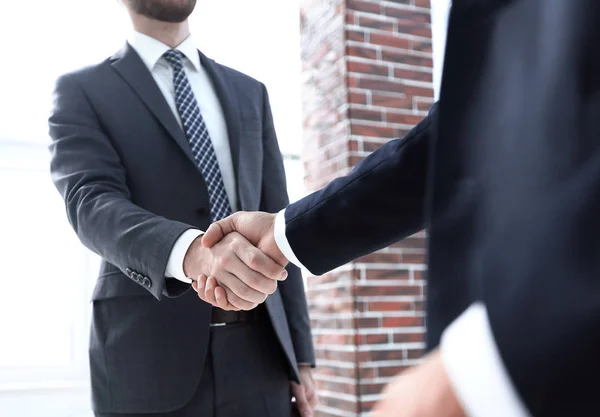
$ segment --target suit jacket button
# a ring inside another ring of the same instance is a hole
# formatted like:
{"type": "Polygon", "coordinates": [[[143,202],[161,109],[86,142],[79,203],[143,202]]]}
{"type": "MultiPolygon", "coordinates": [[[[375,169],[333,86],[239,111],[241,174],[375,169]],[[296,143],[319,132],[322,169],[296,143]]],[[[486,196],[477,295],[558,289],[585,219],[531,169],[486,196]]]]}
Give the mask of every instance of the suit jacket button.
{"type": "Polygon", "coordinates": [[[144,277],[143,280],[143,285],[147,287],[147,288],[151,288],[152,284],[151,280],[147,277],[144,277]]]}
{"type": "Polygon", "coordinates": [[[126,272],[125,270],[127,276],[130,277],[132,277],[132,272],[133,272],[131,268],[126,268],[126,272]]]}

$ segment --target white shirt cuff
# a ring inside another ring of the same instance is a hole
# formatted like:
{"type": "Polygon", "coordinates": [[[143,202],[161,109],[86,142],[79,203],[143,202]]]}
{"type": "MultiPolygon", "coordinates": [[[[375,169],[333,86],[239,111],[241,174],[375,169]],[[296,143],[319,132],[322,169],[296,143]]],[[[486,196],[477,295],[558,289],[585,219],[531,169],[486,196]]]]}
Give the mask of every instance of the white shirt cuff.
{"type": "Polygon", "coordinates": [[[205,232],[195,229],[189,229],[180,236],[174,245],[168,260],[165,276],[169,278],[175,278],[183,282],[192,284],[191,278],[186,277],[183,268],[183,263],[186,254],[193,241],[205,232]]]}
{"type": "Polygon", "coordinates": [[[482,303],[474,303],[446,329],[442,337],[440,349],[443,363],[457,397],[469,417],[530,417],[529,413],[520,399],[504,366],[492,333],[486,309],[482,303]]]}
{"type": "Polygon", "coordinates": [[[274,228],[274,235],[275,241],[283,255],[292,263],[300,268],[306,269],[301,263],[296,256],[293,251],[287,239],[286,233],[285,214],[285,209],[279,212],[276,216],[274,228]]]}

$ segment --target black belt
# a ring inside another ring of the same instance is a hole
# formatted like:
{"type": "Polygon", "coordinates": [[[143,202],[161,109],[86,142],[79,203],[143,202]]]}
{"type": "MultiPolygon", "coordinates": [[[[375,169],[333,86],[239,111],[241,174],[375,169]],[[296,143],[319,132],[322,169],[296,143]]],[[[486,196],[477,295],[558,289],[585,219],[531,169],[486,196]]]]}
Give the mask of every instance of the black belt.
{"type": "Polygon", "coordinates": [[[216,307],[212,308],[211,322],[211,326],[221,326],[234,324],[241,323],[246,323],[254,321],[258,317],[259,311],[260,306],[254,310],[248,311],[226,311],[216,307]]]}

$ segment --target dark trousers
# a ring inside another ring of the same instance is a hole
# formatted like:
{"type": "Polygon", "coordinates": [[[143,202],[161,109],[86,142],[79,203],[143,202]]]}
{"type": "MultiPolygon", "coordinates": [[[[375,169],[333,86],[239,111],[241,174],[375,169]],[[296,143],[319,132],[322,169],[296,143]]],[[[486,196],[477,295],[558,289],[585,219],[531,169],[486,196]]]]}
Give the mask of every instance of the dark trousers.
{"type": "Polygon", "coordinates": [[[201,381],[193,397],[188,404],[181,409],[169,413],[147,414],[108,414],[96,413],[96,417],[291,417],[291,394],[289,380],[289,366],[272,328],[265,316],[255,322],[229,325],[211,328],[210,347],[201,381]]]}

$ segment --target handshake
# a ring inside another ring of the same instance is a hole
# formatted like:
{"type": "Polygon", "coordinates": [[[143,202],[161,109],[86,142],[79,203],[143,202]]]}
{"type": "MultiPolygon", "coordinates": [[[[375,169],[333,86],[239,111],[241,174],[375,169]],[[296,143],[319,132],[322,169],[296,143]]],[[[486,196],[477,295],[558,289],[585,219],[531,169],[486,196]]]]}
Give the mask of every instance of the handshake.
{"type": "Polygon", "coordinates": [[[259,212],[238,212],[225,219],[213,223],[202,237],[194,241],[185,255],[183,268],[185,275],[193,280],[192,286],[203,301],[225,310],[251,310],[266,300],[267,296],[276,291],[278,282],[287,279],[286,266],[288,262],[276,243],[274,235],[275,214],[259,212]]]}

